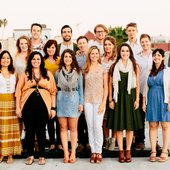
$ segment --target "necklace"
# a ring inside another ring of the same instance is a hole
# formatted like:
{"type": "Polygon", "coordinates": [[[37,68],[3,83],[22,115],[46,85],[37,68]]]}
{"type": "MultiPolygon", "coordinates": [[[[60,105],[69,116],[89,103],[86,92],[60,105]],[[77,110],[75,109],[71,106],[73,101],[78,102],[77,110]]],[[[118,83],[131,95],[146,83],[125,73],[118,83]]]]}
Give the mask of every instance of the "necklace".
{"type": "Polygon", "coordinates": [[[40,80],[41,78],[41,73],[34,73],[33,71],[33,77],[37,84],[40,80]]]}

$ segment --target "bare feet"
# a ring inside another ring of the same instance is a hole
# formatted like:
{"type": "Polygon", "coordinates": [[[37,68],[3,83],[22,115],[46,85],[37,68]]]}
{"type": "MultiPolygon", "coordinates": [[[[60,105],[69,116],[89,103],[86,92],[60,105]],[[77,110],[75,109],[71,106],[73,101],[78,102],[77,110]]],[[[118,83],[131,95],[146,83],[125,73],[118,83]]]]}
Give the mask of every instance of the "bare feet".
{"type": "Polygon", "coordinates": [[[13,159],[12,155],[9,155],[7,160],[7,164],[9,164],[13,163],[13,159]]]}
{"type": "Polygon", "coordinates": [[[0,164],[2,162],[4,157],[2,156],[0,156],[0,164]]]}

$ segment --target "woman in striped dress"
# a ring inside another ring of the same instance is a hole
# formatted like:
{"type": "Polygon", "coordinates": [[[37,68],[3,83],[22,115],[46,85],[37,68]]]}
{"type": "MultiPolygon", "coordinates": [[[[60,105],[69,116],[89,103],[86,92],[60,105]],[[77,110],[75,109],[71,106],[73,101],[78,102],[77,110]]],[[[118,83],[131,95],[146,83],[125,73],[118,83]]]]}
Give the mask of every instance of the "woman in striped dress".
{"type": "Polygon", "coordinates": [[[4,157],[6,156],[8,157],[7,162],[8,163],[12,163],[13,161],[13,155],[20,155],[21,153],[21,146],[19,122],[17,117],[15,113],[15,103],[14,96],[16,81],[17,80],[16,75],[14,72],[13,61],[11,56],[9,52],[7,51],[3,51],[0,55],[0,162],[2,162],[4,157]]]}

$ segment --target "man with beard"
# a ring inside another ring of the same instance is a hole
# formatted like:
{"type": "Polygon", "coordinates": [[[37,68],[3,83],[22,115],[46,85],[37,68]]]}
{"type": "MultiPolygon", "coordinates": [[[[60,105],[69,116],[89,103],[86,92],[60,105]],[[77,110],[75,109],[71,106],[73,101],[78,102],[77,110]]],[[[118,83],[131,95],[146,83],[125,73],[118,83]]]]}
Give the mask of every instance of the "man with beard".
{"type": "Polygon", "coordinates": [[[63,42],[59,44],[58,45],[59,56],[61,56],[62,52],[66,49],[70,49],[74,51],[75,53],[78,49],[77,44],[75,44],[75,43],[71,41],[72,33],[72,28],[68,25],[64,25],[61,29],[61,35],[63,39],[63,42]]]}

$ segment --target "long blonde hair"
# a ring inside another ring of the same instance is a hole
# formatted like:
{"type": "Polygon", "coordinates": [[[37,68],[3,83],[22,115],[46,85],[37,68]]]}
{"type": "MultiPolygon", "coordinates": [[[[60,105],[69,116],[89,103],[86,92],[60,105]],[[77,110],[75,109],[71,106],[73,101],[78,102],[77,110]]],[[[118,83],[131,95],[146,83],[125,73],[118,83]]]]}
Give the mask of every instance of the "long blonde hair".
{"type": "Polygon", "coordinates": [[[90,64],[91,66],[91,61],[90,57],[91,53],[94,49],[97,49],[99,53],[99,57],[100,56],[98,60],[98,64],[99,62],[101,65],[101,60],[100,51],[98,47],[96,46],[91,46],[88,51],[88,53],[85,66],[83,71],[84,73],[88,73],[89,72],[90,64]]]}

